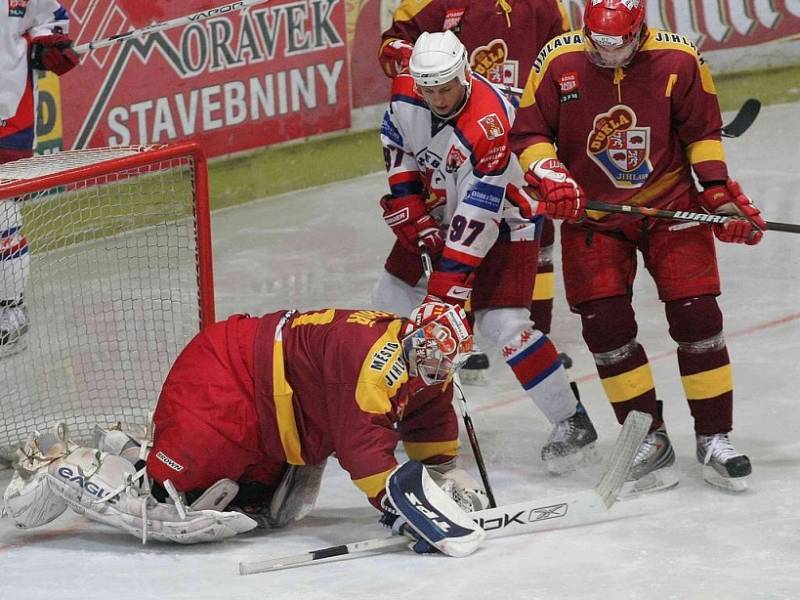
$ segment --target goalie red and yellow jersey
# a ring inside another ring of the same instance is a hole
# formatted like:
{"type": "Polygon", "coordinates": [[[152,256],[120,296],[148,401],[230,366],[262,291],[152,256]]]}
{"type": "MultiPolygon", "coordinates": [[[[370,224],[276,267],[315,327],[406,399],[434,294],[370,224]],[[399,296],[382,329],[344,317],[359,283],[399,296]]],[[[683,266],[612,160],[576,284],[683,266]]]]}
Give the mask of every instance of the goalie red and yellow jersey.
{"type": "Polygon", "coordinates": [[[457,449],[458,425],[452,406],[452,389],[426,388],[423,392],[411,395],[407,385],[409,378],[400,343],[401,331],[406,321],[390,313],[368,310],[343,310],[330,308],[318,311],[264,316],[259,324],[254,346],[256,406],[259,412],[265,449],[271,455],[282,455],[289,464],[317,464],[333,453],[358,487],[376,504],[382,496],[387,476],[397,463],[394,452],[398,442],[402,440],[409,458],[431,463],[443,462],[455,456],[457,449]]]}
{"type": "Polygon", "coordinates": [[[163,386],[154,417],[155,435],[147,466],[150,476],[162,483],[169,478],[179,491],[204,490],[223,477],[242,482],[258,482],[272,488],[278,484],[286,464],[315,465],[334,454],[357,486],[378,506],[390,471],[396,466],[395,449],[401,440],[409,458],[435,465],[455,457],[458,445],[458,424],[452,406],[452,387],[425,387],[419,393],[409,394],[409,377],[400,347],[401,330],[406,321],[393,314],[367,310],[325,309],[311,312],[281,311],[256,318],[238,314],[202,330],[184,349],[172,367],[163,386]]]}

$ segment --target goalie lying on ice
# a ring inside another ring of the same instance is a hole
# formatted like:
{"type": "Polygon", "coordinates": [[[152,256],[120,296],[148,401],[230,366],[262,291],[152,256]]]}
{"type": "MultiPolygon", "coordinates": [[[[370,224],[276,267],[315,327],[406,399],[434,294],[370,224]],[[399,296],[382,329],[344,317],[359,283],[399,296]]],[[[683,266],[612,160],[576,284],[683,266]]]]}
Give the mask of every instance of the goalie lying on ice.
{"type": "Polygon", "coordinates": [[[137,439],[119,429],[98,430],[93,449],[73,445],[63,427],[36,437],[19,454],[15,474],[4,495],[6,510],[21,528],[37,527],[55,519],[67,508],[145,539],[186,543],[220,540],[260,526],[281,527],[308,514],[315,502],[326,459],[334,453],[353,481],[384,514],[382,521],[421,540],[446,553],[459,556],[475,550],[482,533],[463,512],[486,508],[486,495],[473,478],[455,465],[458,443],[458,423],[452,407],[452,375],[470,353],[472,334],[462,308],[431,302],[418,307],[408,321],[386,312],[330,309],[313,312],[282,311],[255,318],[240,314],[202,330],[184,349],[168,373],[154,414],[152,439],[137,439]],[[394,450],[401,440],[412,463],[423,462],[429,469],[401,477],[392,475],[394,497],[401,498],[404,485],[433,505],[421,509],[386,497],[387,481],[397,466],[394,450]],[[454,522],[464,524],[462,544],[432,534],[437,525],[422,527],[419,515],[438,511],[454,522]],[[446,494],[431,494],[428,473],[446,494]]]}

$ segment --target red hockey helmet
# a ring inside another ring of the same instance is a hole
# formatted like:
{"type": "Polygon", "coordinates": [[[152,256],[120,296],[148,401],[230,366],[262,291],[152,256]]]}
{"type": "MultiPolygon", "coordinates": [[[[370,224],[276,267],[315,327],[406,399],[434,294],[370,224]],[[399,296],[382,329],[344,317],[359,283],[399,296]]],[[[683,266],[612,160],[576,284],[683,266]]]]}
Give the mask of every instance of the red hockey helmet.
{"type": "Polygon", "coordinates": [[[456,369],[464,363],[472,350],[473,340],[471,328],[466,314],[462,307],[439,302],[426,302],[413,311],[407,324],[402,342],[404,354],[408,362],[409,374],[413,377],[419,377],[425,385],[429,386],[446,382],[452,377],[456,369]]]}
{"type": "Polygon", "coordinates": [[[625,67],[631,60],[640,46],[645,28],[645,0],[588,0],[584,12],[584,28],[585,48],[589,59],[599,66],[609,68],[625,67]]]}

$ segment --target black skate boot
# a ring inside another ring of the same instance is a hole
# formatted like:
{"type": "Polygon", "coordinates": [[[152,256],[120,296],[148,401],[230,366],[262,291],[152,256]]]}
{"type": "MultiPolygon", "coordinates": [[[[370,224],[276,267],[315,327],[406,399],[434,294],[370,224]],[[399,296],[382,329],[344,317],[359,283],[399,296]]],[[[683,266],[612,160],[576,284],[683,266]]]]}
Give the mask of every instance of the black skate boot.
{"type": "Polygon", "coordinates": [[[595,448],[597,433],[583,405],[578,402],[575,414],[555,424],[541,452],[541,456],[549,472],[553,474],[562,474],[576,469],[587,464],[598,462],[600,458],[595,448]]]}
{"type": "Polygon", "coordinates": [[[730,491],[744,491],[747,487],[747,478],[752,472],[751,464],[749,458],[736,450],[730,441],[727,432],[710,435],[696,435],[697,446],[696,453],[698,461],[703,465],[703,478],[708,484],[730,491]]]}

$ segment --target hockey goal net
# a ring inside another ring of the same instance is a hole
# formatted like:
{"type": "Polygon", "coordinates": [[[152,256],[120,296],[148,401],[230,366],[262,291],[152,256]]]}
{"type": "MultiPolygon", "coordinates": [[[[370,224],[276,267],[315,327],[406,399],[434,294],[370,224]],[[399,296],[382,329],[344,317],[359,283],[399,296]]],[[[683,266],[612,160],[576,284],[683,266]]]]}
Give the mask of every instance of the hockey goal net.
{"type": "Polygon", "coordinates": [[[88,441],[96,424],[144,425],[157,400],[160,387],[174,358],[201,326],[214,321],[214,307],[206,160],[197,146],[189,143],[154,147],[128,147],[69,151],[0,165],[0,230],[5,226],[6,247],[0,249],[0,293],[17,298],[0,299],[25,310],[28,327],[24,335],[0,337],[0,458],[6,459],[36,430],[44,430],[60,422],[66,422],[73,440],[88,441]]]}

